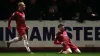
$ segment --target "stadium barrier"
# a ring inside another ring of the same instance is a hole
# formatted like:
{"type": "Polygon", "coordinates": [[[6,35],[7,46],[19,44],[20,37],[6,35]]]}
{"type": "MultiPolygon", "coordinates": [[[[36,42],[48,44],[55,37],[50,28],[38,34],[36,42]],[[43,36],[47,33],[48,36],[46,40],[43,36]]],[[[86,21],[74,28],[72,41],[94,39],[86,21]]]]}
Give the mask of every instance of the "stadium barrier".
{"type": "MultiPolygon", "coordinates": [[[[26,24],[30,27],[29,30],[26,31],[27,33],[30,46],[33,51],[58,51],[62,48],[61,47],[60,45],[54,45],[53,42],[55,36],[55,32],[56,33],[58,29],[57,28],[58,24],[62,23],[63,24],[65,25],[65,28],[68,33],[69,37],[70,39],[71,37],[72,42],[78,46],[78,48],[79,46],[81,50],[86,51],[99,51],[100,49],[100,35],[99,37],[100,33],[100,21],[85,21],[84,23],[80,23],[76,21],[67,21],[69,20],[65,21],[67,20],[61,22],[57,21],[41,21],[43,22],[35,21],[26,21],[26,24]]],[[[10,31],[7,27],[8,23],[7,25],[8,22],[0,21],[0,25],[1,23],[0,28],[0,51],[25,51],[26,49],[24,47],[23,41],[20,41],[14,44],[11,44],[11,45],[10,49],[6,48],[6,42],[15,37],[16,35],[17,37],[17,32],[15,27],[16,25],[15,21],[12,21],[11,24],[12,28],[10,31]]]]}

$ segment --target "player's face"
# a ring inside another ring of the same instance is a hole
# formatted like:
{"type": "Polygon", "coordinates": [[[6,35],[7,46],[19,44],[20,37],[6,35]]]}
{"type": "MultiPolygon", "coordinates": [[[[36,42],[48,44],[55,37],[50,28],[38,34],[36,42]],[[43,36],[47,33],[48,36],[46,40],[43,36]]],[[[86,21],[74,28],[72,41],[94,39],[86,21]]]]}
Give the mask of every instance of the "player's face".
{"type": "Polygon", "coordinates": [[[25,10],[25,5],[20,5],[20,9],[23,10],[25,10]]]}
{"type": "Polygon", "coordinates": [[[59,28],[62,32],[63,31],[65,30],[64,26],[63,26],[59,28]]]}

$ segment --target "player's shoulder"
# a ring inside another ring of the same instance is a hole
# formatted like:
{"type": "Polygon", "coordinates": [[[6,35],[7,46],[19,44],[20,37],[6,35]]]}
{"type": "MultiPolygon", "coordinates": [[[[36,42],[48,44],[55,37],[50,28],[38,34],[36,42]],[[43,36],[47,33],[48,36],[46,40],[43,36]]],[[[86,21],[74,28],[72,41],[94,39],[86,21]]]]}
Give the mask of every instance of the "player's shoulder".
{"type": "Polygon", "coordinates": [[[19,11],[16,11],[13,13],[18,14],[19,14],[19,11]]]}
{"type": "Polygon", "coordinates": [[[17,10],[18,11],[16,11],[13,13],[18,14],[23,13],[24,15],[24,12],[21,12],[17,10]]]}
{"type": "Polygon", "coordinates": [[[56,33],[57,36],[61,34],[59,31],[56,33]]]}
{"type": "Polygon", "coordinates": [[[12,16],[19,14],[19,13],[20,12],[17,11],[13,12],[12,16]]]}
{"type": "Polygon", "coordinates": [[[58,31],[56,34],[55,39],[59,37],[60,36],[60,32],[58,31]]]}

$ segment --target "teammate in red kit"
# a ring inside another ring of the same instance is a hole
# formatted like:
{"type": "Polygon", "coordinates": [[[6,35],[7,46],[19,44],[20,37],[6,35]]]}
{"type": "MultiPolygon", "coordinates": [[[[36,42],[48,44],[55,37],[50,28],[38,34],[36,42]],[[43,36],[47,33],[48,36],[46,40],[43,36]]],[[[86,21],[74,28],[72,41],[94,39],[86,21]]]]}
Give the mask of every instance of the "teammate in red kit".
{"type": "Polygon", "coordinates": [[[15,19],[16,23],[16,28],[18,33],[18,37],[16,37],[8,42],[7,41],[7,46],[9,49],[10,44],[16,42],[20,41],[20,40],[24,39],[24,45],[29,53],[32,53],[29,47],[28,39],[27,38],[26,31],[24,30],[29,29],[29,28],[30,27],[26,26],[25,21],[25,15],[23,11],[25,10],[25,6],[24,2],[19,2],[18,5],[18,10],[12,14],[13,15],[9,18],[8,23],[8,29],[12,29],[11,28],[10,24],[12,19],[15,19]]]}
{"type": "Polygon", "coordinates": [[[67,34],[66,30],[64,29],[64,25],[63,24],[59,24],[58,27],[59,30],[55,37],[54,42],[54,44],[60,44],[64,47],[63,48],[59,53],[67,54],[72,53],[72,50],[70,49],[74,49],[76,51],[74,52],[81,53],[81,52],[71,41],[67,34]]]}

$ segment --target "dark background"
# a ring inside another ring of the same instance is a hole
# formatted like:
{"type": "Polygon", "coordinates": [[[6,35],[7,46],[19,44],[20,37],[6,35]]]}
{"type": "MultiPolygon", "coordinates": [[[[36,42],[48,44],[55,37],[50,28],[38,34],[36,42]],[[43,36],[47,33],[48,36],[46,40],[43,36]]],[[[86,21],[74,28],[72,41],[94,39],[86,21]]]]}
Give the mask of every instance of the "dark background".
{"type": "Polygon", "coordinates": [[[23,1],[26,5],[26,11],[25,9],[26,16],[26,20],[40,20],[38,19],[47,20],[60,20],[58,19],[67,20],[81,20],[79,21],[86,20],[100,20],[100,0],[1,0],[0,3],[0,20],[4,20],[4,19],[8,20],[8,19],[12,14],[15,10],[16,12],[18,5],[17,7],[18,2],[23,1]],[[91,15],[94,14],[95,14],[95,16],[91,15]]]}

